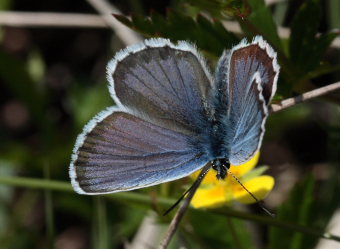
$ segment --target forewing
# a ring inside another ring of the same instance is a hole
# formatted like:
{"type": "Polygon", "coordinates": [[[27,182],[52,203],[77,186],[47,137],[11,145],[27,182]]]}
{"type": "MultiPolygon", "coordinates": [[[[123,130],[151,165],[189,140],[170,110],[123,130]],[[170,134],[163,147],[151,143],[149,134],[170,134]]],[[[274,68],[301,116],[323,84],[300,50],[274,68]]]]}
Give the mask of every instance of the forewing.
{"type": "Polygon", "coordinates": [[[149,186],[177,179],[188,175],[204,166],[207,162],[204,155],[188,145],[188,137],[181,133],[158,126],[127,113],[118,110],[110,107],[109,109],[99,114],[84,128],[84,132],[78,137],[70,168],[70,175],[74,189],[79,193],[86,194],[98,194],[125,191],[149,186]]]}
{"type": "Polygon", "coordinates": [[[218,65],[215,82],[216,112],[220,114],[221,125],[226,134],[223,146],[225,146],[226,155],[231,163],[235,165],[239,165],[249,160],[260,147],[265,129],[264,128],[265,122],[268,115],[268,106],[272,98],[275,94],[279,69],[276,58],[276,54],[270,46],[260,37],[256,37],[252,43],[248,44],[244,41],[235,47],[229,52],[222,55],[218,65]]]}
{"type": "Polygon", "coordinates": [[[150,39],[134,46],[128,48],[118,53],[108,66],[108,79],[110,83],[110,92],[117,104],[124,108],[126,108],[135,115],[165,127],[175,127],[175,129],[183,131],[195,131],[206,118],[207,107],[206,98],[210,95],[211,87],[211,76],[204,61],[193,45],[185,42],[181,42],[176,45],[165,39],[150,39]]]}

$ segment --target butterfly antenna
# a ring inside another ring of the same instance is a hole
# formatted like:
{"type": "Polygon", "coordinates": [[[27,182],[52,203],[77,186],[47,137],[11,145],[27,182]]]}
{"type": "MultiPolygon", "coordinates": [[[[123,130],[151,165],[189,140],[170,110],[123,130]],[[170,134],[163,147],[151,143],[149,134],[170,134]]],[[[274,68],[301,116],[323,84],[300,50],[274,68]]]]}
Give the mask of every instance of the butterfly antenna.
{"type": "Polygon", "coordinates": [[[243,189],[245,189],[250,196],[254,199],[264,212],[265,212],[272,217],[275,217],[275,214],[274,214],[267,209],[262,203],[263,202],[257,199],[255,195],[248,190],[234,174],[229,170],[228,169],[228,173],[241,185],[243,189]]]}
{"type": "Polygon", "coordinates": [[[165,216],[169,213],[183,200],[187,193],[189,193],[193,186],[193,185],[187,190],[186,190],[178,200],[165,212],[164,212],[163,216],[165,216]]]}
{"type": "Polygon", "coordinates": [[[198,187],[199,184],[196,183],[198,183],[203,179],[210,169],[210,167],[205,170],[205,171],[200,173],[200,174],[193,184],[188,188],[176,202],[162,215],[165,216],[173,210],[185,197],[190,191],[198,187]]]}

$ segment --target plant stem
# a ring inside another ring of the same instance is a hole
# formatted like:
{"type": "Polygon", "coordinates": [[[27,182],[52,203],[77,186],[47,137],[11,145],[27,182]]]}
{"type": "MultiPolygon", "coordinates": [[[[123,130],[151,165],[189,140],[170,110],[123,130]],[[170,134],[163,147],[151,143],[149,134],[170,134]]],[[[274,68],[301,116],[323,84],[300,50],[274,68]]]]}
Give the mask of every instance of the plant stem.
{"type": "MultiPolygon", "coordinates": [[[[302,226],[295,224],[286,222],[276,219],[269,217],[257,215],[249,213],[242,212],[231,209],[224,209],[220,210],[209,211],[217,214],[222,215],[230,216],[244,220],[252,221],[267,225],[283,228],[290,230],[312,235],[326,239],[334,240],[340,242],[340,237],[329,233],[324,233],[320,231],[312,229],[308,227],[302,226]]],[[[68,192],[72,192],[76,194],[73,190],[70,183],[67,182],[37,179],[38,178],[16,177],[0,176],[0,184],[10,185],[12,186],[30,188],[35,188],[45,190],[51,190],[68,192]]],[[[132,201],[144,204],[150,204],[151,198],[147,195],[135,192],[122,192],[104,196],[111,200],[117,200],[132,201]]],[[[170,207],[177,200],[168,198],[157,198],[157,204],[166,207],[170,207]]],[[[203,214],[204,216],[206,211],[202,210],[195,210],[203,214]]]]}
{"type": "MultiPolygon", "coordinates": [[[[45,215],[47,231],[48,248],[52,249],[53,247],[54,249],[54,214],[53,209],[52,194],[50,189],[45,189],[45,215]]],[[[44,166],[44,175],[46,180],[49,180],[50,176],[50,172],[49,165],[46,163],[44,166]]]]}
{"type": "Polygon", "coordinates": [[[232,237],[234,242],[235,242],[237,248],[242,249],[243,247],[238,235],[237,234],[232,218],[228,217],[226,218],[227,220],[227,224],[228,226],[230,231],[229,231],[232,237]]]}
{"type": "Polygon", "coordinates": [[[294,231],[319,237],[326,239],[334,240],[340,242],[340,236],[334,235],[326,232],[324,233],[309,227],[299,225],[294,223],[286,222],[283,221],[276,218],[272,218],[268,216],[264,216],[256,215],[250,213],[246,213],[237,211],[230,209],[226,209],[222,210],[216,210],[211,212],[222,215],[231,216],[233,217],[256,222],[285,229],[294,231]]]}
{"type": "Polygon", "coordinates": [[[52,180],[48,180],[44,179],[44,180],[38,178],[20,177],[4,176],[0,176],[0,184],[4,184],[18,187],[35,188],[47,190],[65,191],[70,192],[72,191],[72,188],[69,182],[65,182],[52,180]]]}
{"type": "Polygon", "coordinates": [[[109,248],[109,241],[108,230],[107,215],[106,204],[105,199],[101,196],[95,196],[94,199],[94,204],[95,210],[94,214],[95,224],[95,229],[96,237],[95,235],[96,240],[95,247],[97,249],[104,249],[109,248]]]}
{"type": "MultiPolygon", "coordinates": [[[[71,183],[67,182],[52,180],[41,179],[37,178],[22,177],[0,176],[0,184],[3,184],[17,187],[32,188],[40,189],[45,190],[50,190],[75,193],[72,188],[71,183]]],[[[127,201],[133,201],[138,203],[147,204],[151,203],[151,197],[147,195],[135,192],[122,192],[118,193],[105,195],[106,198],[114,200],[127,201]]],[[[167,198],[157,198],[157,204],[168,207],[172,205],[176,200],[167,198]]]]}

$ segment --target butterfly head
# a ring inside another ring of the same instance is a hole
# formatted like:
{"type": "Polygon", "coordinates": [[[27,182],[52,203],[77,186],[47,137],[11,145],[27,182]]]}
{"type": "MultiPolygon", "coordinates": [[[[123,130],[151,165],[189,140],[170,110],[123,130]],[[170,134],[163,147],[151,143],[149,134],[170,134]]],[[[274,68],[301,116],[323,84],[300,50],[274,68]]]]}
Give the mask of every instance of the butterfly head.
{"type": "Polygon", "coordinates": [[[217,171],[217,173],[216,177],[219,179],[224,179],[226,176],[230,167],[230,163],[228,159],[226,158],[219,158],[212,161],[212,168],[217,171]]]}

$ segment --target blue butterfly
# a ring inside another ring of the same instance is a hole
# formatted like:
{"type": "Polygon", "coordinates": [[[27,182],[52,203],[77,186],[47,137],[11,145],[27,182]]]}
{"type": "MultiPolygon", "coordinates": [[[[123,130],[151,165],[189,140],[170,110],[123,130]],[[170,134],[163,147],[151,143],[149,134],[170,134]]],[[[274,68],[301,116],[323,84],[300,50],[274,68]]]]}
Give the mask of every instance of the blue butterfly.
{"type": "Polygon", "coordinates": [[[171,181],[187,176],[200,169],[210,162],[217,173],[217,178],[224,178],[230,164],[240,165],[252,158],[256,151],[260,148],[265,130],[264,126],[268,115],[268,106],[276,91],[279,69],[275,51],[258,35],[250,44],[244,40],[230,50],[223,53],[218,63],[214,78],[210,72],[204,59],[193,44],[181,40],[175,45],[166,39],[150,39],[127,48],[117,53],[107,66],[107,76],[109,83],[109,91],[117,106],[110,107],[96,115],[84,128],[83,132],[78,136],[73,153],[69,172],[73,188],[80,194],[101,194],[132,190],[171,181]]]}

